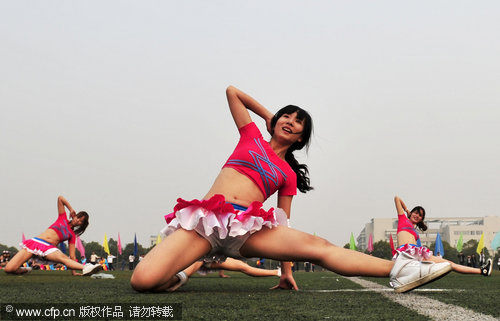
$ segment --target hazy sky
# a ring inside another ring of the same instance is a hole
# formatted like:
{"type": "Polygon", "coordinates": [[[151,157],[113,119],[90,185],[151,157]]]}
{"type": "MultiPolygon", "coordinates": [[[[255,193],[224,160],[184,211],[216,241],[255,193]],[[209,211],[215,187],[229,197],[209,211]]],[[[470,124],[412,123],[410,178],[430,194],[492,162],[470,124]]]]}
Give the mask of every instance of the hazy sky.
{"type": "MultiPolygon", "coordinates": [[[[372,217],[395,217],[393,195],[400,194],[409,206],[420,204],[426,208],[429,217],[498,215],[500,143],[500,26],[498,1],[225,1],[0,1],[0,203],[1,225],[0,244],[17,245],[24,231],[27,238],[38,235],[53,222],[57,214],[56,197],[63,194],[77,210],[89,211],[91,224],[81,239],[102,242],[105,233],[116,239],[119,232],[123,243],[133,242],[134,232],[143,245],[164,226],[163,216],[171,211],[177,198],[202,198],[239,139],[225,100],[225,88],[231,84],[243,89],[273,111],[290,103],[308,109],[314,118],[315,132],[309,153],[296,153],[301,162],[308,163],[314,191],[296,196],[292,209],[292,226],[324,237],[340,246],[348,242],[351,231],[357,235],[372,217]]],[[[264,129],[263,123],[256,117],[252,118],[264,129]]],[[[276,205],[273,197],[266,205],[276,205]]]]}

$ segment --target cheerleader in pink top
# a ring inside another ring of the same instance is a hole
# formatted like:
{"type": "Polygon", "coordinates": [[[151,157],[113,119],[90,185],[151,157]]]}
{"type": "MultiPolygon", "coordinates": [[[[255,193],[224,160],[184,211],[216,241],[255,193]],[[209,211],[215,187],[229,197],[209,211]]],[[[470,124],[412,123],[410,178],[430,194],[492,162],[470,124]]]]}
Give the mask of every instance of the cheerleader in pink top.
{"type": "Polygon", "coordinates": [[[288,105],[274,114],[248,95],[231,85],[226,91],[229,108],[239,134],[239,141],[234,151],[225,163],[206,195],[200,199],[190,200],[179,199],[172,212],[164,217],[166,225],[162,231],[166,236],[161,243],[154,247],[137,266],[131,278],[131,286],[138,291],[162,291],[175,289],[186,280],[186,274],[182,271],[200,259],[209,262],[223,262],[227,257],[240,258],[260,257],[282,261],[280,281],[276,288],[298,289],[292,274],[290,261],[307,261],[317,264],[337,273],[352,276],[358,275],[388,277],[393,270],[395,275],[405,274],[405,280],[418,278],[427,272],[420,271],[418,261],[400,263],[382,259],[335,246],[324,239],[290,228],[288,222],[290,216],[293,198],[298,190],[304,193],[311,190],[307,166],[298,162],[293,153],[309,145],[312,129],[312,120],[309,114],[298,106],[288,105]],[[250,116],[250,111],[264,121],[271,136],[270,140],[265,140],[250,116]],[[264,209],[261,203],[277,192],[277,208],[264,209]]]}
{"type": "Polygon", "coordinates": [[[486,264],[479,268],[474,268],[458,264],[433,255],[432,251],[425,247],[417,244],[419,239],[419,235],[416,229],[418,228],[422,231],[426,231],[428,226],[424,223],[425,215],[425,208],[418,206],[409,211],[406,205],[400,197],[395,196],[395,201],[398,217],[398,224],[397,235],[398,247],[394,255],[393,259],[395,259],[403,253],[411,256],[420,261],[445,262],[450,263],[452,270],[456,272],[467,274],[481,274],[485,276],[491,275],[493,265],[491,259],[487,260],[486,264]]]}
{"type": "Polygon", "coordinates": [[[20,244],[22,248],[9,262],[4,269],[6,273],[22,274],[30,271],[30,269],[22,266],[24,262],[28,260],[34,255],[42,257],[47,260],[61,263],[67,266],[67,268],[72,270],[73,275],[90,275],[96,272],[100,269],[100,265],[95,265],[89,264],[83,265],[77,262],[75,251],[75,246],[76,236],[83,234],[89,223],[89,216],[86,212],[82,211],[77,214],[66,199],[60,195],[57,202],[58,210],[58,218],[48,229],[36,237],[24,241],[20,244]],[[58,244],[68,240],[69,258],[57,248],[58,244]],[[66,208],[69,209],[71,220],[67,219],[66,208]],[[82,270],[82,274],[76,272],[73,270],[82,270]]]}

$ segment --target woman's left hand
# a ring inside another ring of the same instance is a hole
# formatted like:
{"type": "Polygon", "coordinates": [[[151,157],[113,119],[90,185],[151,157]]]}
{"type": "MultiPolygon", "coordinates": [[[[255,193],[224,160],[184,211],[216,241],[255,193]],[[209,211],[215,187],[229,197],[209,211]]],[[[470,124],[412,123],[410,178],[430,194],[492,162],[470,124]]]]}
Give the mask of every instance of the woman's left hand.
{"type": "Polygon", "coordinates": [[[294,290],[298,291],[298,288],[293,276],[289,275],[291,276],[282,275],[280,278],[280,280],[279,284],[271,288],[272,290],[277,289],[294,290]]]}

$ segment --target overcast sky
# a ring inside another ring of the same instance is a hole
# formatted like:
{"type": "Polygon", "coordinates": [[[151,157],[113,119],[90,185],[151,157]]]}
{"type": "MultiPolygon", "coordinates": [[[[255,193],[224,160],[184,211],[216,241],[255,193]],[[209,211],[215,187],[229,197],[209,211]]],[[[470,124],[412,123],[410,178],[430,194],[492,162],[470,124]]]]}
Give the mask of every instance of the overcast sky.
{"type": "MultiPolygon", "coordinates": [[[[56,196],[64,195],[77,211],[86,210],[90,215],[90,225],[81,240],[103,242],[104,233],[115,239],[120,232],[122,243],[133,242],[134,232],[143,245],[164,226],[164,215],[170,212],[179,196],[188,199],[203,197],[239,138],[225,99],[225,88],[232,83],[274,111],[287,104],[297,104],[310,112],[316,128],[309,153],[296,153],[301,162],[308,164],[314,192],[296,195],[292,209],[292,227],[324,237],[339,246],[348,242],[351,231],[357,235],[372,217],[395,217],[393,198],[397,193],[410,205],[424,205],[430,217],[498,215],[500,143],[500,25],[498,1],[225,1],[0,1],[0,203],[1,225],[0,244],[17,245],[24,231],[27,238],[38,235],[57,218],[56,196]]],[[[253,118],[263,131],[265,125],[256,117],[253,118]]],[[[272,197],[265,205],[274,206],[276,199],[272,197]]]]}

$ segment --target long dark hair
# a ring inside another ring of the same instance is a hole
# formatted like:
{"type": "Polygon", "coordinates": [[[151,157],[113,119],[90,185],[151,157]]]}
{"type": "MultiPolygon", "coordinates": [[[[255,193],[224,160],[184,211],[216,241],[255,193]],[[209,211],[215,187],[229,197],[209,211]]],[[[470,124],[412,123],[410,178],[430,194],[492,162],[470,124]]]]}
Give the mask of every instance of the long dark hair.
{"type": "Polygon", "coordinates": [[[306,111],[299,107],[294,105],[288,105],[279,110],[274,116],[271,122],[272,133],[274,132],[274,128],[278,119],[285,114],[289,115],[297,112],[297,118],[304,121],[302,134],[300,142],[298,141],[291,145],[288,149],[285,155],[285,159],[297,176],[297,188],[304,193],[313,189],[313,188],[310,184],[309,173],[307,165],[298,163],[293,154],[294,150],[300,150],[306,146],[306,151],[310,145],[310,141],[313,130],[313,125],[311,116],[306,111]]]}
{"type": "Polygon", "coordinates": [[[89,217],[88,213],[84,211],[81,211],[75,215],[77,216],[75,217],[79,218],[83,216],[84,218],[84,219],[81,225],[77,226],[74,230],[75,234],[78,236],[79,236],[84,233],[89,224],[89,217]]]}
{"type": "Polygon", "coordinates": [[[409,215],[410,215],[415,212],[421,214],[422,218],[422,219],[417,225],[418,228],[423,231],[426,231],[428,227],[427,226],[424,222],[425,216],[426,213],[424,208],[421,206],[416,206],[416,207],[412,209],[409,215]]]}

